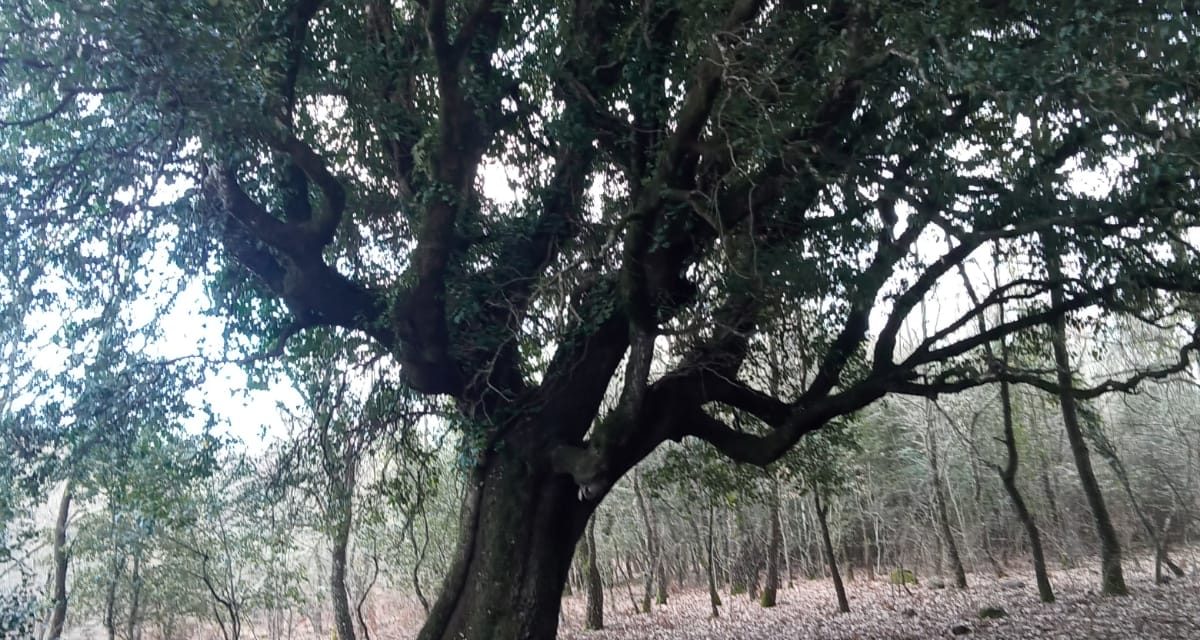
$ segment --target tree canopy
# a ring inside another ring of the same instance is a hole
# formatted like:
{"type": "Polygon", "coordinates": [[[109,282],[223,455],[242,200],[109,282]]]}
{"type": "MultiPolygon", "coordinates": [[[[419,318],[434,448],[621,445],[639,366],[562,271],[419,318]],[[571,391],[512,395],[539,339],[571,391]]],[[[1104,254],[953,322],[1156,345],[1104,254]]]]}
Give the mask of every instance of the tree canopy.
{"type": "MultiPolygon", "coordinates": [[[[459,560],[426,629],[427,638],[497,623],[487,590],[467,577],[500,570],[470,530],[536,543],[543,535],[570,553],[592,506],[616,479],[667,439],[700,438],[735,460],[769,465],[815,429],[891,393],[935,395],[1002,380],[1057,389],[1053,373],[1000,365],[982,352],[988,342],[1071,315],[1081,321],[1114,311],[1156,324],[1185,323],[1197,282],[1200,36],[1194,7],[1176,0],[1076,2],[675,1],[381,0],[345,4],[308,0],[166,3],[149,0],[14,0],[0,20],[7,39],[0,47],[0,206],[5,307],[49,307],[68,297],[77,309],[119,304],[135,319],[135,301],[175,274],[206,278],[214,305],[263,352],[281,351],[296,333],[323,326],[361,333],[396,363],[412,391],[452,399],[475,475],[459,560]],[[761,335],[783,332],[806,364],[783,389],[766,388],[761,335]],[[1005,262],[1001,281],[979,277],[970,300],[953,294],[961,272],[991,273],[974,261],[993,252],[1005,262]],[[906,324],[923,301],[944,302],[929,334],[906,344],[906,324]],[[563,526],[538,520],[543,499],[569,510],[563,526]],[[1003,305],[1021,310],[978,331],[976,320],[1003,305]]],[[[1165,362],[1073,392],[1086,398],[1182,368],[1194,342],[1165,362]]],[[[562,588],[563,563],[532,561],[537,582],[502,590],[538,603],[562,588]]],[[[513,635],[542,635],[556,623],[551,613],[511,614],[513,635]]]]}

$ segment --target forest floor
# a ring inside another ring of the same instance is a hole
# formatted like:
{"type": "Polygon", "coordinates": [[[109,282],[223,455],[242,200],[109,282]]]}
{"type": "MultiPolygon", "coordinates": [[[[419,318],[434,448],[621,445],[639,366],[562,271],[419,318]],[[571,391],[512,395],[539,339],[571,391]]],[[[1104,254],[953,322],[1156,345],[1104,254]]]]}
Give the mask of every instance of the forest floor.
{"type": "Polygon", "coordinates": [[[732,597],[724,594],[719,618],[712,620],[707,590],[700,589],[672,592],[667,605],[655,608],[650,615],[636,614],[626,587],[605,591],[605,630],[583,632],[584,598],[578,594],[564,599],[559,635],[560,640],[698,640],[702,639],[915,640],[930,638],[1049,639],[1200,640],[1200,574],[1190,567],[1188,576],[1155,586],[1144,562],[1141,568],[1126,566],[1130,596],[1115,598],[1098,595],[1098,573],[1094,568],[1052,572],[1051,579],[1058,601],[1045,606],[1039,602],[1032,575],[1014,574],[1002,579],[983,574],[968,574],[969,590],[930,588],[925,581],[906,590],[891,586],[884,580],[846,582],[851,613],[838,614],[831,580],[798,580],[793,587],[780,589],[776,608],[764,610],[746,596],[732,597]],[[978,614],[983,607],[1003,607],[1007,617],[984,621],[978,614]],[[952,629],[960,624],[970,630],[956,635],[952,629]]]}

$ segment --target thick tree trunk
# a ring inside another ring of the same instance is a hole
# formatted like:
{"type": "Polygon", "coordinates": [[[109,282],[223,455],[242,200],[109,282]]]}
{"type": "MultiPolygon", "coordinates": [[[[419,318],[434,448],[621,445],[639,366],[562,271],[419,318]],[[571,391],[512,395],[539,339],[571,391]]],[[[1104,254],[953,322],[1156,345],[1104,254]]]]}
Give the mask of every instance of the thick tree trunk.
{"type": "Polygon", "coordinates": [[[571,478],[515,459],[516,453],[499,452],[474,476],[463,510],[459,545],[444,584],[418,640],[552,640],[556,636],[563,588],[577,543],[599,496],[587,501],[579,501],[578,488],[571,478]]]}
{"type": "MultiPolygon", "coordinates": [[[[1102,581],[1102,592],[1106,595],[1124,595],[1128,593],[1122,572],[1120,543],[1091,463],[1089,451],[1082,432],[1075,399],[1072,393],[1073,385],[1071,364],[1066,344],[1066,318],[1060,317],[1052,325],[1051,337],[1064,426],[1075,464],[1083,489],[1095,522],[1100,545],[1102,581]]],[[[1062,276],[1059,258],[1053,246],[1046,246],[1046,261],[1051,279],[1060,280],[1062,276]]],[[[1062,305],[1064,296],[1061,285],[1051,288],[1051,302],[1055,305],[1062,305]]]]}
{"type": "Polygon", "coordinates": [[[72,483],[68,480],[60,501],[54,532],[54,545],[53,552],[54,568],[53,591],[54,595],[53,606],[44,637],[48,640],[59,640],[63,632],[67,610],[67,579],[69,556],[66,546],[66,536],[73,491],[72,483]]]}
{"type": "Polygon", "coordinates": [[[350,505],[348,500],[339,522],[337,522],[331,536],[331,560],[330,583],[333,610],[338,640],[355,640],[356,636],[346,581],[347,573],[347,553],[351,524],[349,511],[350,505]]]}
{"type": "Polygon", "coordinates": [[[772,477],[772,490],[769,508],[770,534],[766,564],[766,581],[760,602],[762,607],[767,608],[775,606],[779,584],[779,571],[778,560],[781,542],[780,511],[780,497],[779,482],[777,478],[772,477]]]}
{"type": "Polygon", "coordinates": [[[816,512],[820,527],[825,553],[830,570],[835,589],[839,612],[848,613],[850,609],[842,580],[838,569],[837,560],[827,522],[827,515],[828,507],[822,503],[819,492],[815,491],[813,493],[816,512]]]}

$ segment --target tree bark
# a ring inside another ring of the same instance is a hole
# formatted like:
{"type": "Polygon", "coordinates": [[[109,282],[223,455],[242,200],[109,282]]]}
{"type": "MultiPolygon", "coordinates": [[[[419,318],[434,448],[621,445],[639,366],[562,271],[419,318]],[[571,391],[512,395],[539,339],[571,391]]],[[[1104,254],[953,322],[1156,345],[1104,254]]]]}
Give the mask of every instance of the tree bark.
{"type": "MultiPolygon", "coordinates": [[[[414,553],[414,560],[410,569],[410,581],[414,589],[414,592],[423,608],[424,613],[428,615],[430,611],[430,603],[423,591],[421,584],[420,573],[421,566],[425,558],[430,536],[427,513],[423,511],[421,516],[424,532],[423,542],[418,544],[416,537],[415,523],[410,522],[408,528],[409,539],[414,553]]],[[[566,585],[569,595],[570,585],[569,580],[566,585]]]]}
{"type": "MultiPolygon", "coordinates": [[[[497,452],[473,474],[463,508],[459,544],[440,593],[419,636],[419,640],[482,640],[496,638],[530,640],[554,640],[557,632],[562,592],[576,547],[599,498],[580,501],[577,486],[569,476],[518,459],[513,452],[497,452]]],[[[599,567],[585,568],[598,583],[599,567]]]]}
{"type": "MultiPolygon", "coordinates": [[[[1122,571],[1120,543],[1107,509],[1103,495],[1093,469],[1088,448],[1082,432],[1073,390],[1072,369],[1066,343],[1066,320],[1061,316],[1052,323],[1051,337],[1064,426],[1081,484],[1094,519],[1100,544],[1102,583],[1102,592],[1106,595],[1124,595],[1128,593],[1122,571]]],[[[1060,260],[1054,243],[1047,243],[1045,251],[1048,271],[1051,279],[1061,282],[1062,276],[1060,260]]],[[[1064,296],[1061,284],[1051,288],[1051,304],[1062,305],[1064,296]]]]}
{"type": "Polygon", "coordinates": [[[59,640],[63,632],[68,603],[67,596],[67,579],[69,556],[66,546],[66,539],[70,508],[73,497],[73,484],[68,480],[61,497],[55,526],[53,555],[54,565],[53,606],[44,637],[48,640],[59,640]]]}
{"type": "Polygon", "coordinates": [[[345,500],[331,536],[331,555],[330,588],[338,640],[356,640],[356,635],[346,582],[347,572],[347,551],[351,527],[350,500],[345,500]]]}
{"type": "Polygon", "coordinates": [[[141,549],[134,549],[133,562],[131,572],[130,599],[129,614],[126,623],[126,640],[140,640],[140,616],[141,594],[143,584],[141,576],[141,549]]]}
{"type": "Polygon", "coordinates": [[[827,505],[823,504],[819,492],[815,491],[813,493],[816,512],[820,527],[825,552],[836,594],[839,612],[848,613],[850,609],[842,580],[838,569],[837,560],[827,522],[827,505]]]}
{"type": "Polygon", "coordinates": [[[595,525],[595,516],[588,523],[586,536],[586,557],[587,591],[585,628],[592,630],[598,630],[603,629],[603,586],[598,566],[598,557],[594,531],[595,525]]]}
{"type": "Polygon", "coordinates": [[[719,608],[721,605],[721,600],[718,592],[715,572],[714,533],[714,520],[715,506],[710,503],[708,513],[707,542],[706,546],[707,560],[706,568],[710,598],[711,611],[713,619],[719,617],[719,608]]]}
{"type": "Polygon", "coordinates": [[[667,573],[664,560],[662,556],[664,552],[662,548],[660,539],[659,553],[659,557],[656,563],[656,590],[655,603],[658,607],[666,605],[668,600],[667,577],[667,573]]]}
{"type": "Polygon", "coordinates": [[[779,565],[778,560],[782,536],[780,524],[780,490],[778,478],[772,476],[772,490],[769,508],[770,534],[766,564],[766,581],[760,602],[762,607],[766,608],[775,607],[779,582],[779,565]]]}

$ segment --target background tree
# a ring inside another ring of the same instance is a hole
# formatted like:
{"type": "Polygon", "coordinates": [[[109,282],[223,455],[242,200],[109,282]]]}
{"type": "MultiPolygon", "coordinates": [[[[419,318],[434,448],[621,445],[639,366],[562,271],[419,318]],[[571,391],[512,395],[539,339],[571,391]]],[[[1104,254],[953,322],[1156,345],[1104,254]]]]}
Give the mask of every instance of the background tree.
{"type": "Polygon", "coordinates": [[[823,548],[835,591],[839,612],[846,613],[851,611],[838,565],[837,556],[829,529],[829,514],[830,502],[850,483],[849,457],[857,448],[850,426],[847,422],[838,422],[805,439],[793,452],[789,453],[782,463],[790,475],[800,481],[803,491],[811,495],[819,525],[823,548]]]}
{"type": "Polygon", "coordinates": [[[288,476],[279,481],[300,488],[320,509],[320,528],[330,544],[330,593],[338,638],[353,640],[357,637],[349,583],[349,548],[357,514],[361,511],[362,476],[368,472],[371,459],[387,432],[393,430],[403,432],[414,418],[404,412],[403,397],[384,377],[356,367],[353,355],[356,346],[353,342],[342,343],[336,338],[327,338],[302,357],[292,361],[303,404],[303,414],[291,416],[296,435],[280,467],[288,476]]]}

